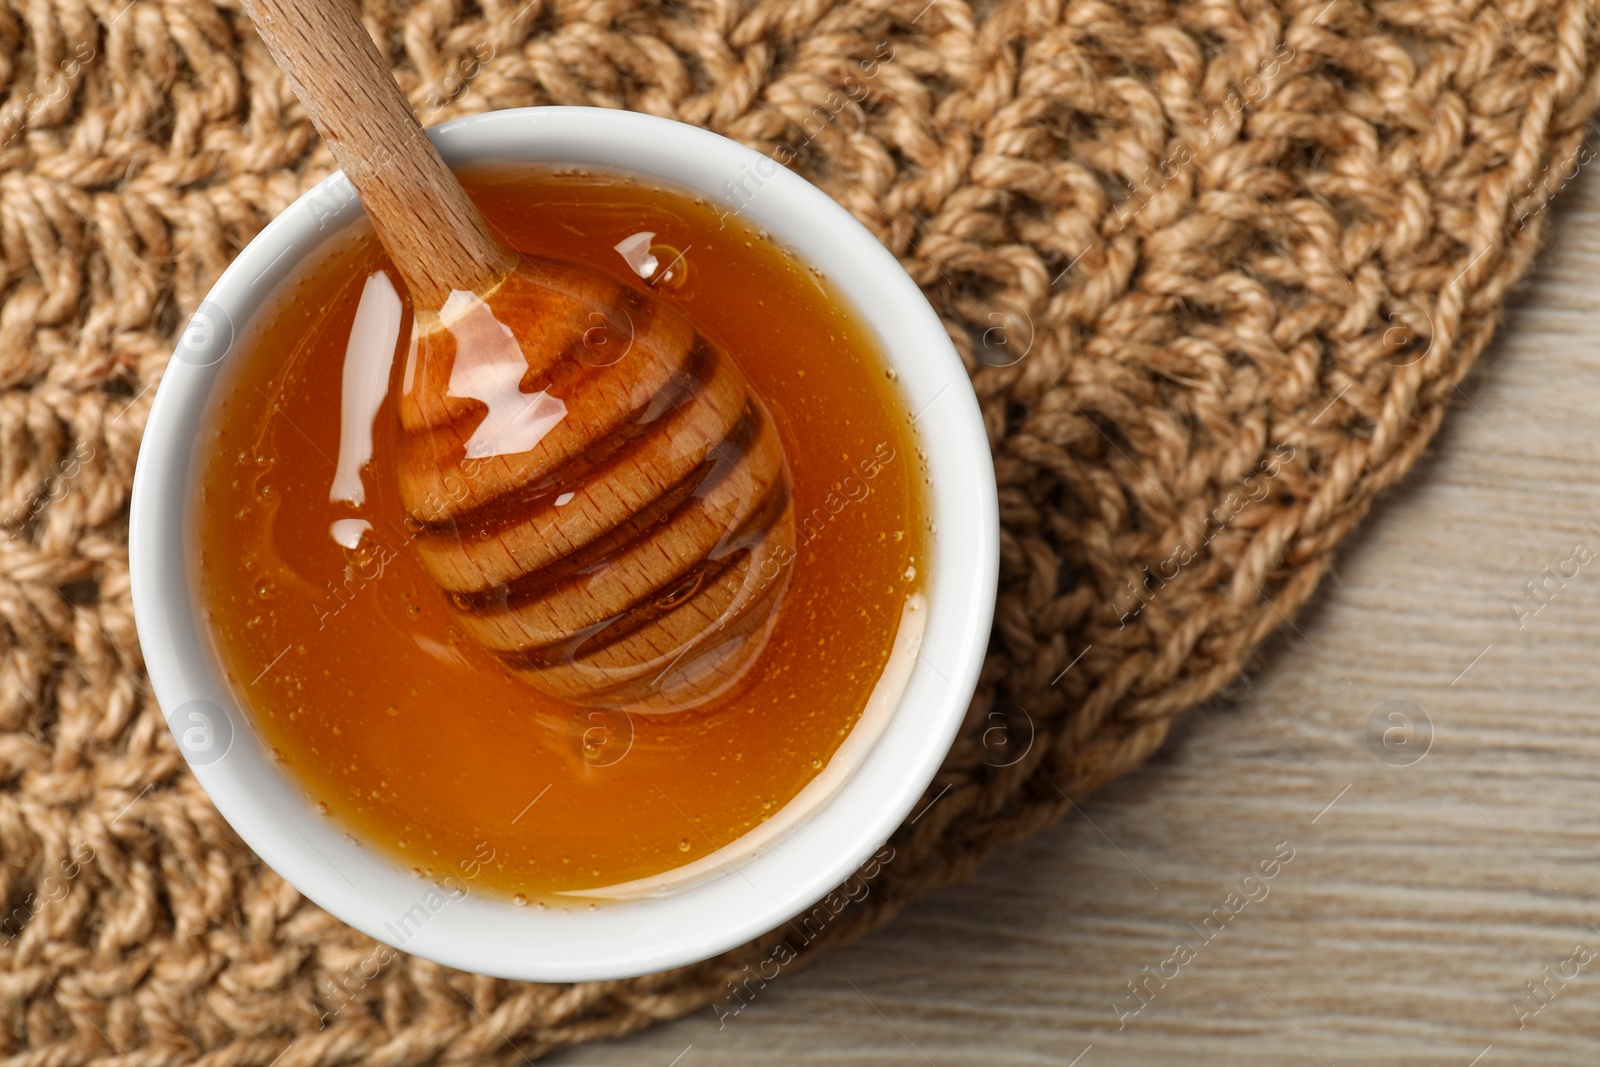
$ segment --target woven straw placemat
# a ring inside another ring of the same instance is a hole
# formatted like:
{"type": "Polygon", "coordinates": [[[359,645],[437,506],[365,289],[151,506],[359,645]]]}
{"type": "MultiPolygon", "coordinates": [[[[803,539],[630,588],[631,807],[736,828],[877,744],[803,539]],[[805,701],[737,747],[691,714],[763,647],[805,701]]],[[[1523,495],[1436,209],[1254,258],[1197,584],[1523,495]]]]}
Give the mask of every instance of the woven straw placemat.
{"type": "Polygon", "coordinates": [[[1597,91],[1593,5],[1555,0],[1150,0],[1053,2],[624,0],[438,0],[406,7],[368,0],[365,14],[426,122],[483,109],[552,103],[627,107],[699,123],[779,157],[834,195],[898,254],[940,312],[972,372],[996,458],[1004,532],[998,618],[978,699],[919,816],[827,912],[704,965],[632,981],[549,987],[482,979],[383,950],[302,899],[237,841],[185,769],[141,674],[126,577],[126,504],[141,432],[177,329],[237,249],[332,165],[283,82],[230,0],[8,0],[0,25],[0,827],[0,1048],[21,1063],[399,1064],[515,1060],[696,1010],[733,1010],[730,989],[882,923],[915,891],[964,875],[991,849],[1054,820],[1074,798],[1148,756],[1179,712],[1218,692],[1312,593],[1339,541],[1425,448],[1535,249],[1549,199],[1577,165],[1597,91]]]}

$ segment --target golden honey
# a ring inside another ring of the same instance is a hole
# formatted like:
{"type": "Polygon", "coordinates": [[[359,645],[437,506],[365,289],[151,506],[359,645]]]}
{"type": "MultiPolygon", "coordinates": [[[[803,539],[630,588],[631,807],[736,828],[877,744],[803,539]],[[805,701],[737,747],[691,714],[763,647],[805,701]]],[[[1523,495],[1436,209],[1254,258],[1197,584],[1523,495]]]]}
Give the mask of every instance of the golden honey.
{"type": "Polygon", "coordinates": [[[729,690],[695,707],[668,712],[579,708],[542,693],[464,634],[459,616],[417,562],[417,535],[396,489],[400,396],[411,321],[404,302],[384,371],[350,372],[351,333],[366,291],[387,285],[393,270],[364,220],[330,237],[238,335],[200,435],[194,558],[201,606],[222,672],[275,756],[331,819],[425,877],[454,876],[519,902],[594,891],[655,876],[716,855],[779,811],[829,764],[885,672],[905,611],[916,602],[927,567],[925,480],[907,406],[873,338],[828,281],[740,219],[677,189],[606,173],[501,167],[463,174],[464,184],[502,238],[522,252],[582,266],[632,286],[648,285],[730,353],[768,406],[787,457],[798,534],[775,623],[753,667],[729,690]],[[373,372],[380,374],[353,424],[350,394],[373,372]]]}

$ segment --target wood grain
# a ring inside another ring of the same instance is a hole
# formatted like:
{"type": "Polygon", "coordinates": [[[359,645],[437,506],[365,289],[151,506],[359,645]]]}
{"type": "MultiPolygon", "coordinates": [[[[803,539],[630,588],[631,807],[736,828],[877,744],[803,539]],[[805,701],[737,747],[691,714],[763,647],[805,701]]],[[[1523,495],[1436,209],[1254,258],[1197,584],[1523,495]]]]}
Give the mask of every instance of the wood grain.
{"type": "Polygon", "coordinates": [[[513,267],[515,255],[490,234],[488,226],[430,142],[348,0],[243,0],[243,7],[343,171],[355,186],[384,244],[404,278],[418,308],[440,309],[453,290],[485,292],[513,267]]]}
{"type": "Polygon", "coordinates": [[[774,984],[722,1027],[711,1009],[626,1040],[576,1049],[553,1059],[562,1065],[829,1065],[1244,1064],[1591,1064],[1600,1035],[1600,957],[1590,962],[1520,1027],[1515,1005],[1534,1006],[1525,983],[1559,970],[1581,944],[1600,953],[1600,558],[1578,568],[1537,613],[1519,618],[1508,604],[1572,556],[1577,541],[1600,554],[1600,176],[1584,171],[1560,197],[1552,243],[1428,457],[1352,538],[1316,603],[1276,640],[1229,699],[1190,714],[1156,759],[1047,831],[994,857],[970,882],[924,896],[882,931],[774,984]],[[1406,768],[1381,761],[1368,741],[1368,720],[1388,700],[1410,700],[1425,710],[1435,733],[1427,755],[1406,768]],[[1193,931],[1284,841],[1295,857],[1208,943],[1193,931]],[[1120,1029],[1115,1006],[1144,967],[1157,968],[1182,938],[1199,946],[1194,958],[1120,1029]]]}

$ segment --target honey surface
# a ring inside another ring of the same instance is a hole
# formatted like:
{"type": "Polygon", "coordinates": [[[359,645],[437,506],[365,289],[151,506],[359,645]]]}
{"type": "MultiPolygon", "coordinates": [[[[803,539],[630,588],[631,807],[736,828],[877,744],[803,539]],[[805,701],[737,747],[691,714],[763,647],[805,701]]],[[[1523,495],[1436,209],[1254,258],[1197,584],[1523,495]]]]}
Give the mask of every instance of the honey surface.
{"type": "Polygon", "coordinates": [[[666,714],[578,709],[541,693],[473,643],[419,565],[396,487],[397,396],[411,327],[407,306],[361,477],[361,504],[330,494],[341,449],[341,379],[351,327],[367,278],[391,267],[364,220],[334,236],[239,335],[198,441],[200,517],[192,534],[201,608],[228,683],[279,760],[334,820],[426,877],[472,878],[472,886],[521,900],[590,890],[652,876],[717,852],[779,810],[819,773],[854,724],[888,661],[905,603],[922,587],[927,541],[923,475],[907,408],[871,338],[823,278],[744,223],[678,191],[616,176],[523,168],[468,173],[464,184],[504,239],[525,252],[581,264],[638,288],[645,245],[655,261],[649,284],[731,352],[773,413],[791,470],[799,535],[788,591],[766,649],[734,690],[703,706],[666,714]],[[614,246],[646,231],[655,235],[626,256],[614,246]]]}

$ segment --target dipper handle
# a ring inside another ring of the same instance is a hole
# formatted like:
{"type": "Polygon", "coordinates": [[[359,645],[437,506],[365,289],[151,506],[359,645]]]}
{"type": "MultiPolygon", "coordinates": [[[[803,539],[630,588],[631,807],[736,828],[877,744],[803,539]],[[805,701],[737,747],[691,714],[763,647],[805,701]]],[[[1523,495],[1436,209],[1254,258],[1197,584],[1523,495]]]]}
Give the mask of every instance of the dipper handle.
{"type": "Polygon", "coordinates": [[[404,279],[417,309],[437,312],[454,289],[482,293],[496,286],[515,266],[518,256],[495,237],[420,125],[349,0],[242,0],[244,9],[339,164],[356,189],[381,240],[404,279]]]}

